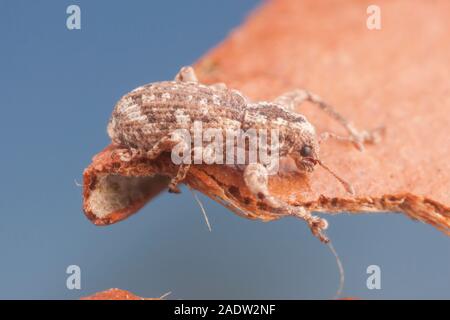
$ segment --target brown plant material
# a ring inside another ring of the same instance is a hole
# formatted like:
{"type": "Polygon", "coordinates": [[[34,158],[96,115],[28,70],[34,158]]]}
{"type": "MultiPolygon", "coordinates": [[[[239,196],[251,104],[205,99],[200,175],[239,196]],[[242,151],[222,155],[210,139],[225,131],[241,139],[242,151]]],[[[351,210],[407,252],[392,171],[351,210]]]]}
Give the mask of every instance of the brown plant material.
{"type": "Polygon", "coordinates": [[[93,295],[81,298],[81,300],[161,300],[161,298],[144,298],[137,296],[132,293],[128,291],[115,288],[114,288],[107,290],[93,294],[93,295]]]}
{"type": "MultiPolygon", "coordinates": [[[[411,218],[428,223],[450,235],[450,140],[449,136],[450,116],[450,44],[448,40],[450,27],[450,1],[378,0],[377,5],[381,8],[382,30],[368,30],[366,25],[368,1],[353,0],[341,1],[314,1],[282,0],[268,2],[249,17],[247,21],[197,64],[196,71],[204,83],[224,82],[254,99],[272,99],[282,93],[295,88],[305,88],[320,95],[353,122],[358,129],[370,129],[384,124],[386,132],[380,144],[367,146],[364,152],[357,151],[352,145],[336,141],[326,141],[321,148],[321,159],[355,187],[356,195],[351,196],[329,175],[318,167],[312,174],[270,178],[270,192],[294,205],[304,205],[312,210],[326,212],[361,212],[390,211],[403,212],[411,218]]],[[[167,154],[152,162],[140,160],[125,164],[115,157],[110,146],[97,155],[84,173],[84,211],[95,224],[103,225],[120,221],[135,212],[167,186],[167,179],[161,176],[147,177],[156,174],[172,177],[176,170],[167,154]]],[[[269,212],[250,194],[244,185],[241,172],[222,165],[194,165],[187,175],[186,184],[225,204],[230,208],[248,218],[259,218],[266,221],[278,218],[269,212]]],[[[319,132],[328,131],[345,134],[329,117],[305,103],[300,109],[316,127],[319,132]]]]}

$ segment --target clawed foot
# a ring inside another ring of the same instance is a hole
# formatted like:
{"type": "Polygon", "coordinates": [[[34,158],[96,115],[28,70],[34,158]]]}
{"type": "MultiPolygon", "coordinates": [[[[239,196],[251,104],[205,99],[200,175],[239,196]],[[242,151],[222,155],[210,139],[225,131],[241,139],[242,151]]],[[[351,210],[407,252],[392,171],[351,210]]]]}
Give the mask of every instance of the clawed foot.
{"type": "Polygon", "coordinates": [[[376,144],[380,142],[381,140],[381,135],[385,133],[385,128],[384,126],[380,126],[376,128],[369,131],[364,130],[359,132],[353,128],[352,127],[351,137],[352,141],[354,144],[360,151],[364,151],[364,144],[367,143],[372,144],[376,144]]]}
{"type": "Polygon", "coordinates": [[[168,187],[168,189],[169,193],[180,194],[181,192],[181,191],[178,187],[178,186],[171,183],[170,183],[168,187]]]}
{"type": "Polygon", "coordinates": [[[315,216],[311,216],[311,218],[306,220],[308,224],[313,235],[320,239],[320,241],[324,243],[328,243],[329,242],[329,238],[322,232],[328,228],[328,223],[325,219],[315,216]]]}

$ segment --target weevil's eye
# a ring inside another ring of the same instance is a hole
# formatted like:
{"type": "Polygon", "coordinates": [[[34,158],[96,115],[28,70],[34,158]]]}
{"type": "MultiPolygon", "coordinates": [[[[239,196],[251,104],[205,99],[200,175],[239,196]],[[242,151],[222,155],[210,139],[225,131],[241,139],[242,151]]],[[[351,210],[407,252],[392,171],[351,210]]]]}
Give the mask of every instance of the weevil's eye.
{"type": "Polygon", "coordinates": [[[312,147],[308,145],[303,145],[300,151],[300,155],[304,157],[308,157],[311,156],[312,152],[312,147]]]}

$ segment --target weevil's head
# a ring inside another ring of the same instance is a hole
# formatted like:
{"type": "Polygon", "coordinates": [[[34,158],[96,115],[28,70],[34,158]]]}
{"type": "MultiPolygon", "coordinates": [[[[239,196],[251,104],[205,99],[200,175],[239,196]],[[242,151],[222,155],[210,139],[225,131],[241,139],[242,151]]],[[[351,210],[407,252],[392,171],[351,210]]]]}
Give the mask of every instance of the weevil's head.
{"type": "Polygon", "coordinates": [[[306,142],[297,148],[296,153],[294,157],[297,167],[301,170],[310,172],[314,170],[314,166],[318,163],[319,158],[318,151],[318,145],[312,141],[310,142],[306,142]]]}
{"type": "Polygon", "coordinates": [[[316,164],[320,165],[324,169],[336,178],[350,194],[356,194],[351,184],[344,180],[319,159],[319,141],[314,128],[310,123],[306,121],[297,126],[293,125],[293,134],[297,136],[294,141],[297,141],[289,155],[295,160],[297,167],[301,170],[309,172],[313,171],[316,164]]]}
{"type": "Polygon", "coordinates": [[[292,128],[293,133],[295,136],[295,142],[290,152],[290,157],[293,158],[296,163],[297,167],[301,170],[310,172],[314,170],[314,166],[318,163],[319,159],[319,145],[317,136],[314,128],[309,122],[305,121],[306,122],[301,122],[296,125],[294,124],[292,128]]]}

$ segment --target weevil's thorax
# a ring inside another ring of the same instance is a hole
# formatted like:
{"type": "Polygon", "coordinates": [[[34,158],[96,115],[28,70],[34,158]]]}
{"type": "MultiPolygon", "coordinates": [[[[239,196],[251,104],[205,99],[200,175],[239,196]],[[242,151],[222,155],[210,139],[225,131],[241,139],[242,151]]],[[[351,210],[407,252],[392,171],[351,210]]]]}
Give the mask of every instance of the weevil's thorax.
{"type": "MultiPolygon", "coordinates": [[[[315,129],[311,123],[310,124],[304,115],[287,110],[278,104],[267,102],[260,102],[248,105],[244,113],[243,128],[248,129],[252,128],[261,129],[265,129],[269,131],[275,131],[278,133],[279,149],[279,153],[280,157],[294,154],[294,158],[304,144],[310,145],[318,158],[318,153],[319,149],[316,137],[315,129]]],[[[268,135],[272,134],[269,132],[268,135]]]]}

